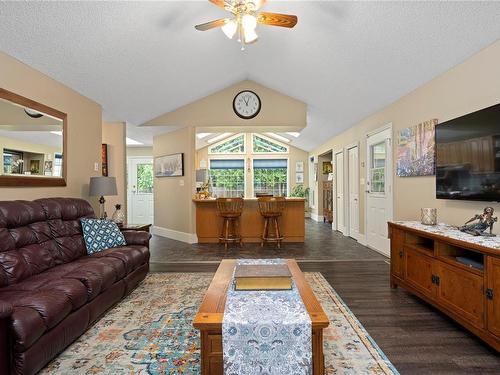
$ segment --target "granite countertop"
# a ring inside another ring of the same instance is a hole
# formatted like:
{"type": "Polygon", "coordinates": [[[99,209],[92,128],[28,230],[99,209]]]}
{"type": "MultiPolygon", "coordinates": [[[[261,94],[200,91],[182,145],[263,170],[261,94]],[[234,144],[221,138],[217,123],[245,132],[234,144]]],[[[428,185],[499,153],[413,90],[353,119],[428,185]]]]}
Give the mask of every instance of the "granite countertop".
{"type": "Polygon", "coordinates": [[[493,237],[475,236],[459,231],[456,226],[440,223],[434,226],[421,224],[419,221],[392,221],[392,223],[414,229],[433,234],[438,235],[457,240],[493,249],[500,250],[500,236],[493,237]]]}

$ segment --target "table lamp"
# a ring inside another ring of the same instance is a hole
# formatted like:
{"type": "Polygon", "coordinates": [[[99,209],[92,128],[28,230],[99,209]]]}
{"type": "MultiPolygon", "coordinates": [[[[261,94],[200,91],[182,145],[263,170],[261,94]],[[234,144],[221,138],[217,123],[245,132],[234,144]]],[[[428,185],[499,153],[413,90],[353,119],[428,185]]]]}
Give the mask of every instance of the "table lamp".
{"type": "Polygon", "coordinates": [[[107,214],[105,210],[105,200],[104,196],[115,196],[119,194],[117,194],[116,177],[107,177],[103,176],[101,177],[91,177],[89,187],[89,196],[100,196],[99,202],[100,204],[100,219],[107,219],[107,214]]]}

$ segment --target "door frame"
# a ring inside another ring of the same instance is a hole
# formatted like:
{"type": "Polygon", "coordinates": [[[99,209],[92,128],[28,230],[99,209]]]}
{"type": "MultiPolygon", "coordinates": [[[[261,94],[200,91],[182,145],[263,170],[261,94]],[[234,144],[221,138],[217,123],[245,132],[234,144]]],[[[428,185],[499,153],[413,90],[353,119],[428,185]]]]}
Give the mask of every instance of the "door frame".
{"type": "Polygon", "coordinates": [[[344,147],[336,150],[332,150],[332,165],[334,165],[334,176],[332,197],[333,199],[333,208],[334,212],[332,226],[332,230],[338,231],[345,236],[347,234],[343,233],[346,231],[345,220],[346,217],[345,212],[345,188],[346,184],[345,177],[345,162],[346,162],[345,158],[344,147]],[[344,227],[342,232],[338,226],[337,213],[338,215],[337,198],[337,190],[338,192],[337,181],[338,170],[337,161],[337,155],[342,153],[343,157],[343,177],[342,175],[343,181],[343,201],[344,227]]]}
{"type": "Polygon", "coordinates": [[[367,187],[368,180],[370,182],[369,169],[369,164],[370,158],[368,146],[368,139],[372,136],[390,129],[390,141],[389,141],[387,153],[391,155],[391,161],[390,165],[392,173],[386,174],[386,185],[390,186],[389,196],[389,203],[388,212],[390,213],[389,220],[394,220],[394,184],[393,186],[394,179],[393,175],[394,167],[393,138],[394,138],[392,122],[389,122],[384,125],[376,129],[366,133],[364,144],[365,152],[365,176],[364,205],[364,245],[375,251],[376,251],[385,256],[390,258],[390,250],[388,255],[384,252],[369,245],[367,232],[368,224],[368,195],[369,191],[367,187]]]}
{"type": "MultiPolygon", "coordinates": [[[[349,183],[350,172],[349,163],[349,151],[354,148],[357,148],[357,153],[358,163],[356,167],[358,188],[358,207],[360,204],[359,200],[361,196],[360,187],[360,143],[361,142],[357,141],[352,143],[345,146],[344,151],[345,149],[344,158],[347,154],[347,161],[344,162],[347,168],[344,169],[344,176],[346,189],[344,190],[349,193],[350,184],[349,183]],[[347,175],[347,179],[345,178],[347,175]]],[[[352,231],[350,225],[350,213],[351,209],[350,198],[347,198],[347,222],[344,217],[345,222],[346,233],[345,235],[353,238],[358,241],[360,237],[359,228],[357,232],[352,231]]],[[[358,213],[358,227],[360,222],[359,211],[358,213]]],[[[344,198],[345,200],[345,193],[344,198]]]]}
{"type": "MultiPolygon", "coordinates": [[[[126,161],[126,187],[127,209],[127,223],[131,223],[133,208],[131,202],[131,195],[130,176],[131,160],[151,159],[154,168],[154,157],[151,155],[147,155],[145,156],[127,156],[126,161]]],[[[153,191],[153,208],[154,206],[154,189],[153,191]]],[[[154,211],[153,213],[153,220],[154,218],[154,211]]]]}

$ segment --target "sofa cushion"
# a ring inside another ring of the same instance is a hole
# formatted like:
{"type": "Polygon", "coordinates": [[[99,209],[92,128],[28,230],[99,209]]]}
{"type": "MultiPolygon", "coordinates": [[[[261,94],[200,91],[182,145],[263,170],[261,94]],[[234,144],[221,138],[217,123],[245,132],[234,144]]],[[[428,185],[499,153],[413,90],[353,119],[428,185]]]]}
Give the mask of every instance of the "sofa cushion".
{"type": "Polygon", "coordinates": [[[72,304],[70,299],[63,293],[55,293],[51,290],[35,290],[33,291],[0,292],[0,300],[8,302],[13,306],[11,317],[13,338],[17,349],[24,350],[29,347],[46,331],[52,328],[67,316],[72,310],[72,304]]]}
{"type": "Polygon", "coordinates": [[[94,217],[93,210],[89,203],[82,199],[62,198],[47,198],[31,202],[25,201],[8,201],[0,202],[0,287],[14,284],[50,269],[55,266],[70,262],[86,254],[79,218],[94,217]]]}
{"type": "Polygon", "coordinates": [[[92,254],[91,257],[96,258],[113,258],[121,261],[125,268],[127,274],[128,274],[141,265],[147,261],[149,253],[148,248],[141,246],[124,246],[106,250],[99,253],[92,254]]]}
{"type": "Polygon", "coordinates": [[[108,249],[126,245],[125,239],[116,223],[108,220],[82,218],[81,221],[84,239],[88,255],[108,249]]]}

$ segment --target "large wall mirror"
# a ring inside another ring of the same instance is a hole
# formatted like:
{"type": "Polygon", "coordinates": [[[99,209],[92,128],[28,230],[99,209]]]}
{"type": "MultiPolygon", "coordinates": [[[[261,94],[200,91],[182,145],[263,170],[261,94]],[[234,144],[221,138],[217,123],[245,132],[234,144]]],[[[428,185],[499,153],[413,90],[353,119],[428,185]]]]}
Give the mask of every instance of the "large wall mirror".
{"type": "Polygon", "coordinates": [[[67,115],[42,104],[0,88],[0,148],[2,152],[2,164],[0,172],[0,186],[66,186],[66,157],[67,115]]]}

